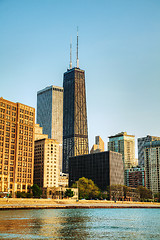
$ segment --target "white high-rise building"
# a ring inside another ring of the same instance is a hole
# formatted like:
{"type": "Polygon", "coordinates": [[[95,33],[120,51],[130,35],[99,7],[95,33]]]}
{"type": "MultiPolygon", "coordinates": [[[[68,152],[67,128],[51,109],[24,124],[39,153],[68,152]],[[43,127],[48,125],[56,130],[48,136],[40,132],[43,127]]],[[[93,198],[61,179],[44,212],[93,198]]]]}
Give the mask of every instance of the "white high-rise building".
{"type": "Polygon", "coordinates": [[[146,137],[138,138],[138,164],[140,167],[144,167],[144,147],[146,143],[149,143],[153,141],[160,140],[160,137],[147,135],[146,137]]]}
{"type": "Polygon", "coordinates": [[[60,147],[59,164],[60,172],[62,169],[62,151],[63,131],[63,88],[61,87],[53,86],[49,86],[44,89],[37,92],[37,123],[40,124],[40,127],[43,127],[43,134],[47,134],[49,138],[54,139],[58,142],[60,147]]]}

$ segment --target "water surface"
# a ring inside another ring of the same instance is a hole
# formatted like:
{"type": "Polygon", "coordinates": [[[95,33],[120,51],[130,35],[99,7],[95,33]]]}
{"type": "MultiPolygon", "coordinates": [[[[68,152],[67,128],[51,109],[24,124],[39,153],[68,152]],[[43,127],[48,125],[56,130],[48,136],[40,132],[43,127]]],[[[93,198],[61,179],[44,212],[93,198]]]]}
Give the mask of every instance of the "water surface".
{"type": "Polygon", "coordinates": [[[89,239],[138,239],[160,239],[160,209],[42,209],[38,210],[14,210],[0,211],[0,239],[74,239],[78,240],[89,239]]]}

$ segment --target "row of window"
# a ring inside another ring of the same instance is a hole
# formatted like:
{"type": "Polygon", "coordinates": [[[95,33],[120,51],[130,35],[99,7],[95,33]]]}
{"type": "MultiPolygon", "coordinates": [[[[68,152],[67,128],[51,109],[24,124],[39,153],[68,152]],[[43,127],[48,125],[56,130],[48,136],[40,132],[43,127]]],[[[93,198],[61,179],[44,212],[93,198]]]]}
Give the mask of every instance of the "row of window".
{"type": "Polygon", "coordinates": [[[0,106],[4,108],[7,107],[7,109],[12,109],[12,111],[16,111],[16,107],[14,107],[10,105],[6,104],[2,102],[1,101],[0,106]]]}
{"type": "Polygon", "coordinates": [[[22,113],[26,113],[25,114],[33,116],[33,112],[29,112],[28,110],[20,109],[21,114],[22,113]]]}

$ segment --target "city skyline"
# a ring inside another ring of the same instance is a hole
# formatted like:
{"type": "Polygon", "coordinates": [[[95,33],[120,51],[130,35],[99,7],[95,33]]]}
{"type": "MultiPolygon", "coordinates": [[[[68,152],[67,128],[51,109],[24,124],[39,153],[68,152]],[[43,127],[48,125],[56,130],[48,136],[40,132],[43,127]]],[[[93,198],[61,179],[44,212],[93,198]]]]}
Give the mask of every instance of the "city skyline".
{"type": "Polygon", "coordinates": [[[159,1],[140,1],[129,2],[125,0],[121,1],[101,1],[101,5],[96,1],[88,2],[82,1],[81,5],[72,1],[70,3],[51,1],[29,1],[25,2],[17,1],[0,1],[0,30],[2,34],[0,49],[1,54],[0,61],[1,96],[5,99],[15,102],[20,102],[36,108],[36,92],[50,85],[62,86],[63,78],[63,74],[69,66],[69,47],[71,35],[72,35],[73,50],[73,68],[76,64],[76,32],[77,24],[79,27],[79,52],[80,68],[86,71],[88,129],[89,133],[89,149],[91,149],[96,135],[100,135],[106,144],[108,140],[108,136],[113,135],[119,132],[125,131],[138,137],[145,137],[146,135],[159,136],[160,134],[159,123],[160,115],[157,110],[159,106],[160,97],[159,94],[159,84],[160,72],[159,68],[160,50],[159,44],[160,40],[159,25],[160,27],[160,18],[159,13],[160,5],[159,1]]]}

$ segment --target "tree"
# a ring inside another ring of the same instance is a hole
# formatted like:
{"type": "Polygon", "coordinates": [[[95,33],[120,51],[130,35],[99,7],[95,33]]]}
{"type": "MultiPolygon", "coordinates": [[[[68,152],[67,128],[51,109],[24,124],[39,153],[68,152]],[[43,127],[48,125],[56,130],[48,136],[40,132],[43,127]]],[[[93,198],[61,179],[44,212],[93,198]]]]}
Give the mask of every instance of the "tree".
{"type": "Polygon", "coordinates": [[[154,199],[155,201],[160,202],[160,193],[155,193],[154,195],[154,199]]]}
{"type": "Polygon", "coordinates": [[[32,198],[33,196],[33,194],[32,193],[28,193],[17,191],[16,193],[16,197],[19,198],[32,198]]]}
{"type": "Polygon", "coordinates": [[[74,196],[74,192],[70,189],[66,189],[65,193],[65,197],[73,197],[74,196]]]}
{"type": "Polygon", "coordinates": [[[83,177],[79,179],[78,182],[79,198],[81,199],[85,198],[83,199],[93,199],[98,198],[99,194],[100,194],[100,190],[99,189],[94,183],[91,179],[88,179],[84,177],[83,177]]]}
{"type": "Polygon", "coordinates": [[[137,189],[140,195],[140,199],[143,201],[148,199],[152,199],[152,191],[146,188],[147,187],[139,186],[137,189]]]}
{"type": "Polygon", "coordinates": [[[40,198],[42,194],[42,190],[41,189],[37,184],[33,184],[33,186],[31,187],[33,195],[35,198],[40,198]]]}
{"type": "Polygon", "coordinates": [[[123,199],[124,193],[123,187],[125,186],[121,185],[117,185],[119,184],[115,185],[112,185],[108,187],[110,194],[110,199],[115,200],[115,201],[121,199],[119,200],[123,199]]]}

